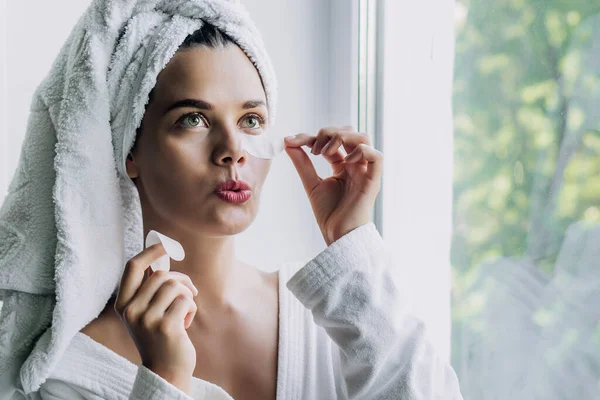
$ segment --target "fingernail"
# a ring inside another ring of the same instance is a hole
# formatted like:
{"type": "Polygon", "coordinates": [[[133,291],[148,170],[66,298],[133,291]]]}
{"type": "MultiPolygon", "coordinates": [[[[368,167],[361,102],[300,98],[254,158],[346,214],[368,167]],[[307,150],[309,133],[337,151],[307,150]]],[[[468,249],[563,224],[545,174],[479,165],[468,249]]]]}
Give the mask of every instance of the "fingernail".
{"type": "Polygon", "coordinates": [[[321,153],[326,153],[331,146],[330,147],[331,143],[332,142],[327,143],[321,150],[321,153]]]}
{"type": "Polygon", "coordinates": [[[292,136],[288,136],[283,139],[289,141],[290,141],[295,139],[297,135],[290,135],[292,136]]]}
{"type": "Polygon", "coordinates": [[[194,286],[195,294],[196,295],[200,294],[199,293],[198,289],[194,286]]]}
{"type": "Polygon", "coordinates": [[[353,153],[351,154],[346,156],[345,160],[346,162],[350,162],[356,160],[358,158],[359,154],[360,153],[353,153]]]}

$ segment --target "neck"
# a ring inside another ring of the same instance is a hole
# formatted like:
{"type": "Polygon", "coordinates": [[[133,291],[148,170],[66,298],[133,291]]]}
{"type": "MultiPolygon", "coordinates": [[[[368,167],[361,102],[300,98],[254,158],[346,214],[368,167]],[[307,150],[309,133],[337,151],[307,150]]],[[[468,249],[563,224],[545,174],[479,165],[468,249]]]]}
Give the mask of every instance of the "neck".
{"type": "Polygon", "coordinates": [[[251,275],[254,271],[238,260],[235,255],[235,241],[232,235],[218,236],[212,236],[202,232],[192,233],[168,226],[153,224],[144,225],[144,238],[153,229],[179,242],[185,250],[185,258],[181,261],[170,260],[170,270],[188,275],[200,293],[195,298],[196,302],[213,307],[230,306],[235,302],[234,298],[240,294],[239,283],[244,282],[248,283],[251,275]]]}

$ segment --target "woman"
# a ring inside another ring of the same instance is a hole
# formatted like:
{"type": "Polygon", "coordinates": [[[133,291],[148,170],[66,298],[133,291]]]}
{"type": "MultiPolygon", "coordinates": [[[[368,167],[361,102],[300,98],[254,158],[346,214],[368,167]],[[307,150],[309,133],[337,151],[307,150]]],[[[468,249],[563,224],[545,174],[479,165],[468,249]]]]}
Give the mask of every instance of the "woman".
{"type": "Polygon", "coordinates": [[[236,259],[233,238],[251,224],[257,213],[262,188],[271,161],[250,155],[243,147],[242,135],[265,135],[269,128],[269,102],[258,70],[234,39],[207,22],[200,29],[189,35],[158,75],[133,146],[126,160],[127,176],[134,182],[141,201],[144,237],[153,229],[181,242],[187,256],[181,261],[171,263],[171,271],[154,271],[148,266],[167,252],[161,244],[150,246],[126,262],[116,296],[110,299],[102,312],[73,338],[51,375],[31,397],[45,399],[90,399],[119,398],[142,399],[314,399],[337,398],[376,399],[461,399],[457,379],[450,366],[438,359],[424,335],[422,323],[405,312],[398,293],[382,260],[382,239],[369,221],[370,212],[379,191],[382,171],[382,155],[370,146],[367,136],[346,127],[322,128],[316,135],[302,134],[286,138],[286,150],[299,174],[328,248],[306,265],[288,265],[271,275],[236,259]],[[321,180],[302,146],[332,163],[333,176],[321,180]]]}

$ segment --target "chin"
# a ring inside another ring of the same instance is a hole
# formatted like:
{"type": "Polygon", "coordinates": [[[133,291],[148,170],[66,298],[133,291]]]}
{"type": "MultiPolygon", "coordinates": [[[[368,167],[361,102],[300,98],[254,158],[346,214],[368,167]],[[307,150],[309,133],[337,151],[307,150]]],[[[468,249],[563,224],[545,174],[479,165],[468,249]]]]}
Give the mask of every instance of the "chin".
{"type": "Polygon", "coordinates": [[[239,221],[232,222],[234,221],[225,221],[215,222],[209,230],[217,236],[231,236],[239,234],[249,228],[253,221],[239,221]]]}
{"type": "Polygon", "coordinates": [[[219,210],[213,215],[209,224],[211,226],[210,231],[214,232],[217,235],[222,236],[220,235],[227,236],[236,235],[248,229],[253,222],[256,216],[256,213],[248,209],[238,209],[236,210],[219,210]]]}
{"type": "Polygon", "coordinates": [[[251,224],[252,223],[247,223],[249,224],[233,226],[231,225],[223,225],[221,230],[223,236],[233,236],[241,233],[247,229],[251,224]]]}

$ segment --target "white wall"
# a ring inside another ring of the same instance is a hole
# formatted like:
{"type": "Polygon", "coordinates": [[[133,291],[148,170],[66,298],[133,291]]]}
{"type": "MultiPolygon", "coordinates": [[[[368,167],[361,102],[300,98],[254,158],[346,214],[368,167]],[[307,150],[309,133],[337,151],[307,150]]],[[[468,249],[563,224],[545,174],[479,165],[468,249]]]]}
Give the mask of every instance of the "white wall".
{"type": "MultiPolygon", "coordinates": [[[[350,76],[349,67],[339,75],[330,76],[330,60],[345,60],[339,48],[332,57],[329,35],[330,2],[319,0],[244,0],[245,5],[261,31],[279,79],[278,119],[272,130],[274,134],[286,135],[302,132],[315,132],[321,127],[331,124],[352,124],[350,92],[344,80],[350,76]],[[330,89],[335,89],[342,94],[340,102],[328,96],[330,89]],[[330,110],[335,114],[335,120],[329,118],[330,110]]],[[[31,99],[35,89],[47,73],[62,44],[89,1],[75,0],[32,1],[27,2],[0,0],[1,17],[7,20],[0,27],[0,53],[3,57],[0,63],[0,77],[5,73],[6,79],[0,81],[0,146],[2,160],[0,164],[0,197],[3,198],[17,163],[26,126],[31,99]]],[[[255,222],[238,240],[238,253],[241,258],[267,270],[276,269],[279,262],[310,259],[325,247],[299,180],[287,155],[283,154],[274,162],[264,190],[260,213],[255,222]]],[[[344,6],[344,0],[332,0],[338,13],[344,6]]],[[[319,159],[318,170],[327,173],[328,167],[319,159]]]]}

